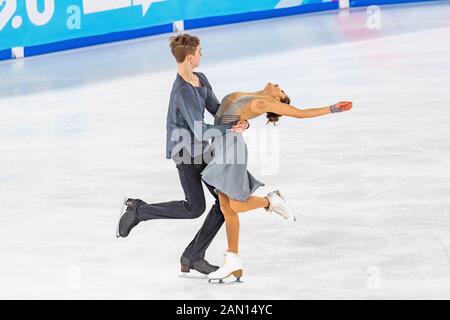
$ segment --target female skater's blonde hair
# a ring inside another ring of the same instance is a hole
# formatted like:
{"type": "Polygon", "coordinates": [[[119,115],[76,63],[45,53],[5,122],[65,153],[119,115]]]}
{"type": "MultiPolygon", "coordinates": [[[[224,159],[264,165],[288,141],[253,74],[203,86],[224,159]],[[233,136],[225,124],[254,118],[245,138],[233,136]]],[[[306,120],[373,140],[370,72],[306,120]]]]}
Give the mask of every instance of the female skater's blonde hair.
{"type": "Polygon", "coordinates": [[[194,55],[196,50],[200,43],[200,39],[198,37],[187,34],[182,34],[175,36],[169,37],[171,51],[177,62],[178,63],[182,63],[185,59],[188,54],[194,55]]]}

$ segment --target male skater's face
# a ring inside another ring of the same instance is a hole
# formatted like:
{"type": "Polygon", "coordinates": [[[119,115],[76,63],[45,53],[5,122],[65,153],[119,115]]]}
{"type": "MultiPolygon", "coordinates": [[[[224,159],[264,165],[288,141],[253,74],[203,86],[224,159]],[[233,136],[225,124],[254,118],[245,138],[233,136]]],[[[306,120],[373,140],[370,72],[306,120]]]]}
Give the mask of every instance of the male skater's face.
{"type": "Polygon", "coordinates": [[[195,68],[198,67],[200,64],[201,57],[202,55],[201,51],[202,49],[200,45],[196,48],[194,55],[189,55],[189,61],[193,70],[195,68]]]}

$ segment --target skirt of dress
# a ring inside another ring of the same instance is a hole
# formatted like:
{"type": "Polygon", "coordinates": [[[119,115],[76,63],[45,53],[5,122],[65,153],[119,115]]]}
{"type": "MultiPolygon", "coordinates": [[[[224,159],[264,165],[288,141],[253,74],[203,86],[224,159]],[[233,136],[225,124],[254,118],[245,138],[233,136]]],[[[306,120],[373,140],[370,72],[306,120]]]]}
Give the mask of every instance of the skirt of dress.
{"type": "Polygon", "coordinates": [[[216,192],[222,192],[232,199],[240,201],[246,201],[249,197],[256,189],[264,184],[253,177],[247,169],[247,163],[248,155],[247,146],[241,134],[228,131],[224,135],[215,138],[211,144],[211,150],[213,150],[213,157],[201,174],[204,181],[208,184],[214,187],[216,192]]]}

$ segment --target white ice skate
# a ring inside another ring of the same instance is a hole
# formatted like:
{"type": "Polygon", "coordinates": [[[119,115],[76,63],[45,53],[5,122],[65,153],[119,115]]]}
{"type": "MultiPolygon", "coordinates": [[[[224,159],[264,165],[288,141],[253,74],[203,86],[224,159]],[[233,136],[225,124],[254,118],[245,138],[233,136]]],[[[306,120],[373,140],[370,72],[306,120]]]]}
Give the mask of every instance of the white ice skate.
{"type": "Polygon", "coordinates": [[[296,218],[293,212],[293,211],[287,202],[282,196],[278,189],[275,191],[271,192],[267,194],[267,198],[269,199],[269,208],[266,210],[270,213],[275,212],[280,215],[285,219],[291,221],[296,221],[296,218]]]}
{"type": "Polygon", "coordinates": [[[243,273],[243,265],[241,259],[237,253],[227,251],[225,254],[225,264],[218,269],[217,271],[213,272],[208,275],[209,282],[218,281],[223,284],[223,280],[229,277],[232,275],[237,278],[236,282],[240,282],[240,278],[242,277],[243,273]]]}

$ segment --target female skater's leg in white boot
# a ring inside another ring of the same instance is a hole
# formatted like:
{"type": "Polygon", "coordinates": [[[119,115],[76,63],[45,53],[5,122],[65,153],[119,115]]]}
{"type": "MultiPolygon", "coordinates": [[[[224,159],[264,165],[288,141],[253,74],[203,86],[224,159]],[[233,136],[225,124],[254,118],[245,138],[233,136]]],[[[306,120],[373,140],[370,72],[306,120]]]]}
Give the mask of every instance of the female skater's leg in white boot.
{"type": "MultiPolygon", "coordinates": [[[[224,254],[226,255],[225,264],[216,271],[209,274],[209,279],[223,281],[221,280],[233,275],[239,280],[242,276],[243,270],[242,262],[238,254],[239,232],[240,227],[238,213],[252,210],[260,208],[264,208],[267,210],[278,212],[283,209],[286,211],[287,204],[279,193],[269,194],[267,198],[265,197],[250,196],[246,201],[239,201],[231,199],[224,193],[218,192],[219,200],[222,212],[225,218],[228,246],[228,251],[224,254]]],[[[291,215],[283,211],[286,216],[291,215]]]]}
{"type": "Polygon", "coordinates": [[[240,226],[238,214],[230,205],[229,199],[224,193],[219,193],[219,200],[222,212],[225,218],[228,246],[228,250],[225,254],[225,264],[217,270],[209,274],[209,280],[221,280],[233,275],[237,278],[241,278],[243,271],[242,261],[241,260],[237,253],[238,252],[239,232],[240,226]]]}

